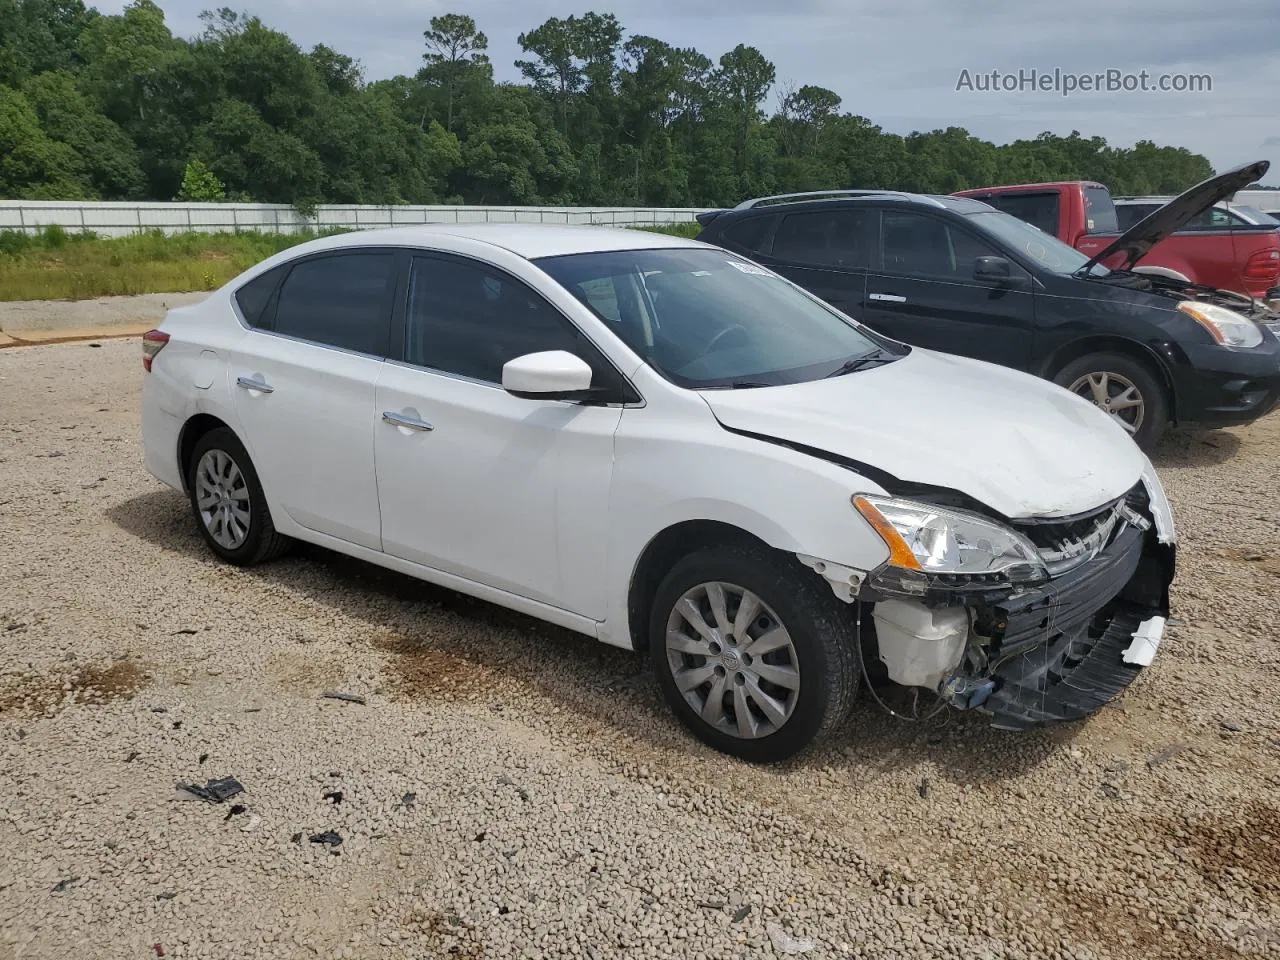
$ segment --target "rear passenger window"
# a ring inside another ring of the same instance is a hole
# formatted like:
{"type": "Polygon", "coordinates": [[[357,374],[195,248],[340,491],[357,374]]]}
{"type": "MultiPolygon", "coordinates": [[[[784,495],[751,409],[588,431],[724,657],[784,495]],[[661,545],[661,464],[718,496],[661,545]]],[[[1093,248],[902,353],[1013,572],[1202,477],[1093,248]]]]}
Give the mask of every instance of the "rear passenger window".
{"type": "Polygon", "coordinates": [[[846,268],[867,268],[869,261],[866,239],[866,211],[845,209],[791,214],[784,217],[777,230],[773,245],[772,256],[777,259],[798,264],[846,268]]]}
{"type": "Polygon", "coordinates": [[[758,216],[744,219],[730,225],[723,231],[723,239],[727,245],[749,252],[759,252],[763,250],[773,218],[766,216],[758,216]]]}
{"type": "Polygon", "coordinates": [[[394,283],[395,254],[378,252],[325,256],[303,261],[292,268],[280,291],[274,329],[278,333],[330,346],[381,357],[387,352],[390,327],[391,294],[394,283]]]}
{"type": "Polygon", "coordinates": [[[264,314],[268,304],[279,283],[282,271],[279,267],[261,274],[240,287],[234,294],[237,305],[244,320],[249,326],[257,328],[266,325],[264,314]]]}

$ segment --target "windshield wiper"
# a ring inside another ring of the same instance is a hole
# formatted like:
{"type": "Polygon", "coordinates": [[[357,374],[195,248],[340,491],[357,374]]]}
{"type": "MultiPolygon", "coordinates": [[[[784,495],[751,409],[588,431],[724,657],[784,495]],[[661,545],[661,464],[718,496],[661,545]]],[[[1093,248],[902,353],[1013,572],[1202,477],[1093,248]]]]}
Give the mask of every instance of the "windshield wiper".
{"type": "Polygon", "coordinates": [[[824,378],[832,378],[852,373],[869,366],[891,362],[898,356],[878,347],[870,353],[847,360],[836,369],[830,373],[824,378]]]}

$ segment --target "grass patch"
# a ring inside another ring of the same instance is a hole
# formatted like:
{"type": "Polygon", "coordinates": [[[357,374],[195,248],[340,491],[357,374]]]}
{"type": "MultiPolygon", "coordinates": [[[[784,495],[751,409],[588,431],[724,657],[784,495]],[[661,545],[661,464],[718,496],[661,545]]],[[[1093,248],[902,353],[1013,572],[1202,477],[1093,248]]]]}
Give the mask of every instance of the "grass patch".
{"type": "MultiPolygon", "coordinates": [[[[278,252],[319,236],[342,232],[283,234],[247,232],[214,234],[200,233],[165,234],[158,230],[109,239],[88,233],[68,233],[56,225],[32,236],[14,231],[0,232],[0,301],[35,300],[77,300],[104,296],[215,290],[249,267],[278,252]]],[[[672,236],[695,237],[700,228],[696,223],[641,228],[672,236]]]]}
{"type": "Polygon", "coordinates": [[[257,262],[291,246],[318,237],[317,233],[273,234],[247,232],[219,234],[188,233],[169,235],[155,231],[114,238],[49,231],[33,237],[11,232],[0,233],[0,301],[91,298],[101,296],[214,290],[257,262]]]}

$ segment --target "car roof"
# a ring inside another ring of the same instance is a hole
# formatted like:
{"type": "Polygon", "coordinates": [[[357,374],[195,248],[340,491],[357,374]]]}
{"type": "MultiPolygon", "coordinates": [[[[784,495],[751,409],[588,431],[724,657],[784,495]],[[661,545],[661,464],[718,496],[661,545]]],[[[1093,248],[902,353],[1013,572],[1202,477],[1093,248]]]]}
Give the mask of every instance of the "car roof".
{"type": "Polygon", "coordinates": [[[869,191],[857,196],[835,196],[807,199],[786,199],[760,198],[771,202],[761,202],[753,206],[740,206],[724,212],[735,217],[768,214],[786,211],[825,209],[834,206],[862,206],[873,203],[910,204],[937,209],[946,209],[958,213],[971,213],[991,210],[990,205],[972,198],[943,195],[910,193],[898,191],[869,191]]]}
{"type": "Polygon", "coordinates": [[[1047,191],[1078,187],[1107,189],[1105,184],[1096,181],[1082,180],[1074,181],[1057,181],[1026,184],[993,186],[977,188],[970,188],[956,192],[962,195],[1016,192],[1047,191]]]}
{"type": "Polygon", "coordinates": [[[481,242],[504,249],[526,259],[585,253],[659,248],[704,247],[701,243],[675,236],[636,229],[586,225],[561,225],[505,223],[429,224],[360,231],[336,235],[308,246],[312,249],[338,249],[361,246],[420,246],[426,249],[438,249],[454,238],[481,242]]]}

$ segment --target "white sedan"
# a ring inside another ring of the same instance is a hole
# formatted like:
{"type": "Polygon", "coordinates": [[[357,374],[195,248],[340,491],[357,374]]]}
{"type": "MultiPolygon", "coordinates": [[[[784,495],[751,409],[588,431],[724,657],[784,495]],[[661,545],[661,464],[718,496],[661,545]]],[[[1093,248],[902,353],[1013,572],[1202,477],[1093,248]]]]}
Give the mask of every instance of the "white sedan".
{"type": "Polygon", "coordinates": [[[148,470],[189,497],[200,532],[214,553],[233,564],[261,563],[301,539],[473,595],[630,649],[648,650],[665,696],[682,721],[709,745],[753,761],[781,760],[835,729],[847,714],[864,675],[919,689],[956,708],[981,710],[1006,729],[1085,717],[1120,692],[1153,657],[1167,612],[1175,539],[1167,501],[1147,458],[1104,413],[1050,383],[1000,367],[909,347],[880,336],[760,266],[708,245],[629,230],[509,225],[437,226],[348,234],[305,243],[258,264],[198,305],[175,309],[144,340],[143,432],[148,470]]]}

